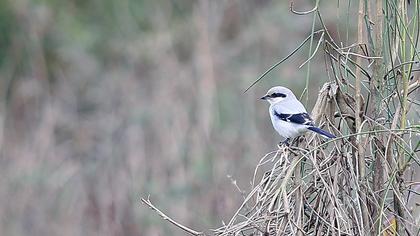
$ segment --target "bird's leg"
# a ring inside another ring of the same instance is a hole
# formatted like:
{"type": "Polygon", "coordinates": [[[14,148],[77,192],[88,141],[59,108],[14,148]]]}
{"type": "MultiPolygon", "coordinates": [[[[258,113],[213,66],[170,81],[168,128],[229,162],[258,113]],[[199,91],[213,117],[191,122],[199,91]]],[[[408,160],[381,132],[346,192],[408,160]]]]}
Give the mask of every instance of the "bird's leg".
{"type": "Polygon", "coordinates": [[[284,146],[289,147],[290,145],[289,140],[290,142],[290,138],[287,138],[287,139],[283,141],[278,143],[278,146],[279,148],[284,145],[284,146]]]}
{"type": "Polygon", "coordinates": [[[294,139],[292,143],[292,145],[299,146],[299,145],[302,141],[301,137],[298,137],[294,139]]]}

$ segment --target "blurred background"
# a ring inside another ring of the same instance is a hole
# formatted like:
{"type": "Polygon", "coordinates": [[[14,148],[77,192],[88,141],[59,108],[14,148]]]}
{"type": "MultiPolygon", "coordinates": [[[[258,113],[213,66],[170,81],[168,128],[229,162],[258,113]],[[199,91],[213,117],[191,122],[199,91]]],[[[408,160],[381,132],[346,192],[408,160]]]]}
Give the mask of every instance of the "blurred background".
{"type": "MultiPolygon", "coordinates": [[[[0,235],[185,235],[140,203],[140,198],[148,196],[163,211],[185,225],[201,230],[216,228],[229,220],[241,203],[242,195],[237,186],[243,191],[248,191],[255,166],[264,154],[275,149],[278,141],[268,116],[268,105],[258,100],[273,84],[291,87],[299,95],[304,90],[307,67],[297,68],[308,58],[309,45],[275,70],[247,93],[242,93],[263,72],[294,49],[311,32],[313,15],[299,16],[290,13],[288,1],[254,0],[247,1],[233,0],[155,0],[0,0],[0,231],[0,235]]],[[[336,10],[340,1],[327,2],[320,8],[326,24],[334,37],[343,42],[354,42],[353,31],[345,27],[338,31],[342,21],[344,26],[356,12],[350,1],[341,1],[353,10],[343,13],[336,10]]],[[[309,97],[315,97],[321,85],[328,79],[321,53],[312,60],[309,84],[309,97]]],[[[296,0],[293,4],[297,10],[306,11],[313,8],[314,1],[296,0]]],[[[316,99],[303,100],[310,110],[316,99]]]]}

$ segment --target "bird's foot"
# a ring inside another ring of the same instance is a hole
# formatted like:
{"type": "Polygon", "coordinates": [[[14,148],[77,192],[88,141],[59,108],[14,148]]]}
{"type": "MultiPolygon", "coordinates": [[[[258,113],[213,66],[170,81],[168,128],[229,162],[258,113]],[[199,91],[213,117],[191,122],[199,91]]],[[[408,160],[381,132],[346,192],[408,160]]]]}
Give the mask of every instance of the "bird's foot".
{"type": "Polygon", "coordinates": [[[283,145],[290,146],[290,138],[287,138],[284,142],[283,140],[283,145]]]}
{"type": "Polygon", "coordinates": [[[289,147],[290,145],[289,140],[290,142],[290,138],[285,139],[287,140],[278,143],[278,147],[279,149],[283,147],[289,147]]]}

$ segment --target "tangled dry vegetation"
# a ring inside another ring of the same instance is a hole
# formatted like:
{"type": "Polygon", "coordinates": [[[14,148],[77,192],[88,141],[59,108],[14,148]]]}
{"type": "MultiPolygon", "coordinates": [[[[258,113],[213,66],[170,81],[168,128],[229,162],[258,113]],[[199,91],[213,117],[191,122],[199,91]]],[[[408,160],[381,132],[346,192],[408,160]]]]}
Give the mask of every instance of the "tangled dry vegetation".
{"type": "Polygon", "coordinates": [[[338,134],[340,138],[326,142],[311,134],[300,140],[297,147],[282,147],[264,156],[256,168],[252,184],[253,188],[231,220],[224,226],[216,230],[216,235],[264,235],[363,235],[372,233],[379,226],[377,233],[393,235],[399,221],[398,226],[415,235],[419,225],[409,205],[415,201],[413,197],[413,171],[420,163],[415,153],[416,144],[413,137],[420,132],[416,128],[398,129],[389,127],[384,123],[378,123],[368,118],[364,119],[365,125],[378,125],[381,129],[355,133],[354,99],[334,83],[328,83],[323,87],[313,113],[321,125],[338,134]],[[404,170],[398,169],[397,160],[399,148],[406,150],[408,155],[404,160],[404,170]],[[362,142],[365,149],[363,154],[357,149],[357,142],[362,142]],[[363,155],[365,170],[359,167],[360,155],[363,155]],[[347,135],[342,134],[342,130],[347,128],[354,132],[347,135]],[[333,108],[337,108],[338,118],[332,115],[333,108]],[[259,172],[263,172],[261,180],[255,180],[259,172]],[[381,161],[384,165],[380,166],[381,161]]]}
{"type": "MultiPolygon", "coordinates": [[[[418,157],[419,145],[418,107],[419,69],[418,39],[419,35],[419,1],[413,2],[414,8],[411,12],[407,1],[377,1],[373,4],[360,0],[359,7],[358,30],[358,43],[344,47],[330,36],[328,29],[324,26],[322,30],[312,33],[321,35],[313,54],[323,49],[327,73],[331,82],[325,84],[319,94],[312,116],[318,124],[336,134],[338,138],[330,141],[323,141],[311,134],[299,140],[294,147],[281,147],[277,150],[264,156],[255,170],[251,191],[230,221],[214,232],[218,235],[419,235],[420,219],[418,207],[419,183],[415,172],[420,166],[420,161],[418,157]],[[261,179],[256,181],[259,172],[263,172],[261,179]]],[[[322,18],[316,6],[313,10],[322,24],[322,18]]]]}
{"type": "MultiPolygon", "coordinates": [[[[415,207],[419,181],[415,179],[415,171],[420,165],[420,161],[417,154],[419,145],[418,136],[420,132],[418,125],[401,129],[396,124],[400,115],[396,113],[389,115],[395,118],[389,123],[383,118],[374,120],[361,111],[363,131],[356,132],[355,111],[355,99],[335,82],[325,84],[320,93],[312,114],[319,125],[337,134],[339,138],[325,142],[313,133],[299,139],[291,147],[279,146],[278,150],[269,153],[262,157],[255,170],[251,184],[252,188],[235,214],[224,226],[214,230],[214,235],[378,235],[418,235],[419,223],[419,214],[415,207]],[[403,155],[402,165],[398,164],[400,155],[403,155]],[[357,148],[361,141],[363,150],[357,148]],[[374,131],[367,127],[378,127],[374,131]]],[[[194,235],[204,235],[204,233],[185,228],[183,229],[194,235]]],[[[419,87],[418,80],[412,88],[411,93],[419,87]]],[[[390,99],[398,99],[396,95],[390,99]]],[[[175,222],[179,228],[183,226],[175,222]]]]}
{"type": "MultiPolygon", "coordinates": [[[[326,83],[321,90],[312,115],[317,124],[335,134],[338,138],[326,141],[313,134],[308,134],[296,141],[291,147],[279,146],[278,150],[266,154],[260,161],[254,172],[250,191],[233,217],[221,227],[212,232],[216,235],[222,236],[229,235],[420,235],[420,212],[418,208],[420,183],[416,170],[420,170],[420,160],[418,156],[420,128],[418,124],[419,119],[418,96],[420,73],[418,45],[419,33],[419,1],[413,1],[409,4],[405,1],[377,1],[373,4],[361,0],[359,4],[358,33],[358,42],[349,46],[342,46],[333,39],[324,24],[320,31],[313,31],[308,39],[319,40],[310,55],[323,52],[327,74],[331,82],[326,83]]],[[[298,14],[314,14],[322,25],[322,18],[316,6],[313,11],[298,14]]],[[[186,229],[189,233],[199,235],[204,233],[186,229]]],[[[268,72],[283,61],[270,68],[268,72]]],[[[311,55],[306,63],[310,63],[311,55]]],[[[301,47],[305,41],[290,56],[301,47]]]]}

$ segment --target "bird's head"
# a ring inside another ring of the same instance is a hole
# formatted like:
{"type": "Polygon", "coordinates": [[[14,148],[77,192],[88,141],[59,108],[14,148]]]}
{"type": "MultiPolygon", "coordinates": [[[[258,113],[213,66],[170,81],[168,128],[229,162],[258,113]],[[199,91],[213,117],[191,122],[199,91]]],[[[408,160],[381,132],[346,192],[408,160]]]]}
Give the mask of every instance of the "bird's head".
{"type": "Polygon", "coordinates": [[[268,91],[261,99],[268,101],[271,104],[275,104],[282,101],[287,100],[291,98],[295,98],[295,96],[291,90],[285,87],[280,86],[276,86],[268,90],[268,91]]]}

